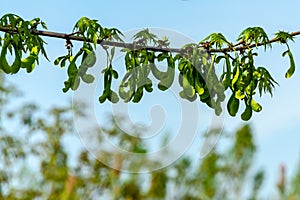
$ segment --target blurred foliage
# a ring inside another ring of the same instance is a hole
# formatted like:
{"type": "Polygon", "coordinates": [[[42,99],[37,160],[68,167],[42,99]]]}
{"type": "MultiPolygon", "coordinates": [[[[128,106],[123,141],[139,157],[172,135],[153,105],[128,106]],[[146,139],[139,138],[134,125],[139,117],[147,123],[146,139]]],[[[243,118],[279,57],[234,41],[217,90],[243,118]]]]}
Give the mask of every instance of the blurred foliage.
{"type": "MultiPolygon", "coordinates": [[[[15,108],[9,105],[10,99],[14,98],[12,87],[8,85],[0,73],[0,114],[1,118],[0,125],[0,200],[23,200],[42,199],[53,200],[106,199],[120,200],[159,199],[189,200],[228,199],[247,199],[251,200],[264,199],[260,194],[266,174],[261,170],[256,171],[253,167],[256,148],[252,131],[249,125],[245,125],[233,133],[229,134],[229,144],[226,150],[218,148],[226,138],[222,138],[217,147],[209,154],[201,160],[185,156],[166,168],[149,173],[140,174],[136,173],[127,173],[121,171],[123,165],[131,166],[128,160],[117,153],[99,149],[99,155],[106,155],[106,159],[113,165],[114,169],[107,166],[94,157],[85,149],[80,149],[75,160],[69,155],[69,147],[65,143],[66,138],[76,137],[73,125],[72,106],[58,107],[53,108],[45,115],[35,104],[25,104],[15,108]],[[18,132],[11,132],[15,128],[18,132]]],[[[107,135],[115,143],[128,151],[138,153],[147,153],[147,147],[139,137],[130,137],[118,128],[116,121],[112,119],[110,126],[94,132],[99,135],[98,141],[100,145],[103,136],[107,135]]],[[[287,199],[292,200],[300,198],[300,167],[291,180],[286,180],[284,166],[282,166],[279,178],[277,199],[287,199]]],[[[134,167],[138,170],[146,160],[140,160],[134,167]]],[[[132,131],[136,135],[143,130],[133,127],[132,131]]],[[[209,133],[204,137],[208,137],[213,133],[209,133]]]]}

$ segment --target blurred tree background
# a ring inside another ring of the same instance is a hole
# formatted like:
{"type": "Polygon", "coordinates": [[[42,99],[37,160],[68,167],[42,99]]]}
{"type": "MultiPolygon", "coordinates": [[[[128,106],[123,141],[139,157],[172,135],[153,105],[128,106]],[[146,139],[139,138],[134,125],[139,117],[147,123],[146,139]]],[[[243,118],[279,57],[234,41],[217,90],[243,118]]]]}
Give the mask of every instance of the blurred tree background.
{"type": "MultiPolygon", "coordinates": [[[[57,107],[52,108],[46,113],[32,103],[22,103],[16,108],[9,103],[17,100],[20,96],[16,89],[5,81],[4,76],[0,73],[0,199],[15,200],[23,200],[42,199],[53,200],[102,199],[125,200],[153,199],[204,200],[214,199],[218,200],[245,199],[253,200],[260,199],[287,199],[292,200],[300,199],[300,168],[289,181],[286,176],[285,166],[281,166],[278,176],[278,182],[274,184],[278,192],[270,197],[265,197],[260,194],[263,189],[263,183],[266,178],[263,170],[255,171],[252,167],[255,162],[256,147],[250,125],[245,125],[233,133],[227,133],[219,142],[212,152],[201,160],[187,155],[166,168],[149,173],[137,174],[118,171],[122,165],[131,165],[128,160],[115,152],[98,152],[101,156],[105,155],[107,160],[112,163],[115,169],[111,169],[89,153],[85,148],[76,153],[76,158],[72,158],[68,152],[65,140],[71,137],[78,137],[75,133],[73,123],[72,112],[77,112],[84,116],[84,111],[71,106],[57,107]],[[226,148],[220,148],[224,143],[226,148]]],[[[98,135],[99,145],[105,135],[128,151],[142,154],[147,152],[147,147],[139,137],[131,137],[120,130],[115,121],[111,120],[109,127],[94,130],[98,135]]],[[[137,132],[144,131],[133,126],[132,131],[137,132]]],[[[215,134],[213,130],[204,137],[208,137],[215,134]]],[[[142,166],[135,165],[131,167],[138,168],[142,166]]],[[[140,159],[140,163],[147,162],[140,159]]],[[[121,122],[126,124],[126,119],[121,122]]]]}

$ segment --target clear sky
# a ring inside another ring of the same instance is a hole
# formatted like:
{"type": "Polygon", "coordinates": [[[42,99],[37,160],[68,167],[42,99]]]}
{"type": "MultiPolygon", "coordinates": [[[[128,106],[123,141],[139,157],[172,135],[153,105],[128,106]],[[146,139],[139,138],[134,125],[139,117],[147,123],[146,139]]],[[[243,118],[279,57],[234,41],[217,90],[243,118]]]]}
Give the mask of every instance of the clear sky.
{"type": "MultiPolygon", "coordinates": [[[[63,1],[54,0],[50,1],[31,1],[1,0],[0,15],[7,13],[15,13],[26,19],[39,17],[47,23],[49,30],[60,32],[70,33],[76,21],[83,16],[98,19],[103,26],[119,28],[122,32],[149,27],[167,29],[184,35],[192,41],[197,42],[212,32],[221,32],[230,40],[234,40],[242,30],[249,26],[262,26],[270,36],[279,30],[293,31],[300,30],[299,20],[300,16],[300,1],[295,0],[277,1],[262,0],[243,1],[231,0],[223,1],[219,0],[209,1],[190,0],[186,1],[178,0],[156,0],[148,1],[128,0],[124,1],[118,0],[105,1],[101,0],[95,1],[90,0],[82,1],[75,0],[63,1]]],[[[288,59],[280,57],[284,49],[275,45],[269,53],[261,53],[261,57],[257,59],[257,64],[267,66],[280,85],[276,90],[273,97],[265,96],[259,101],[263,107],[263,112],[254,115],[250,122],[255,132],[255,138],[258,145],[257,166],[261,166],[267,169],[268,188],[274,188],[272,184],[277,181],[280,163],[287,164],[288,175],[295,171],[299,159],[300,143],[299,127],[300,125],[299,92],[300,73],[298,67],[294,76],[288,80],[284,79],[284,74],[289,65],[288,59]]],[[[72,94],[62,94],[61,89],[66,76],[65,71],[53,66],[53,60],[58,56],[65,54],[64,41],[46,38],[48,44],[47,49],[51,63],[44,60],[35,70],[32,74],[20,73],[7,78],[23,91],[27,99],[37,102],[41,105],[47,107],[65,102],[70,98],[72,94]]],[[[232,130],[244,123],[238,118],[232,118],[225,114],[225,130],[232,130]]],[[[291,45],[295,58],[296,64],[300,64],[300,39],[296,39],[296,43],[291,45]]],[[[149,110],[141,111],[133,108],[132,117],[140,116],[149,110]]],[[[172,116],[167,114],[167,118],[172,116]]]]}

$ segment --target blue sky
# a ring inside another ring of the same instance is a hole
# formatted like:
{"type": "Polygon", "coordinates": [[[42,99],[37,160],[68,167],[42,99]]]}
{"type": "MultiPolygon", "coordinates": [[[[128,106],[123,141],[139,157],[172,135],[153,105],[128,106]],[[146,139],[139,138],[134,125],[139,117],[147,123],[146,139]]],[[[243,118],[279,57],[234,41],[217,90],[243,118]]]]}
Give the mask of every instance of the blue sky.
{"type": "MultiPolygon", "coordinates": [[[[262,26],[270,36],[279,30],[293,31],[300,30],[299,20],[300,16],[300,1],[295,0],[277,1],[261,1],[257,0],[247,1],[228,0],[204,1],[191,0],[187,1],[175,0],[157,1],[159,0],[145,1],[130,0],[124,1],[119,0],[105,1],[100,0],[96,1],[87,0],[83,1],[39,1],[35,0],[31,1],[3,0],[0,6],[0,15],[7,13],[15,13],[26,19],[30,19],[34,17],[39,17],[47,23],[49,30],[53,31],[69,33],[78,19],[83,16],[98,19],[103,26],[119,28],[122,32],[149,27],[172,30],[184,35],[196,43],[212,32],[221,32],[230,40],[234,40],[243,29],[250,26],[262,26]]],[[[280,163],[286,164],[289,175],[295,170],[300,157],[300,138],[299,133],[300,111],[298,102],[300,73],[298,67],[294,76],[288,80],[284,78],[284,74],[289,65],[289,61],[281,56],[284,48],[274,45],[272,50],[266,53],[260,51],[261,55],[257,60],[257,64],[266,66],[281,85],[276,90],[272,99],[267,95],[260,99],[256,99],[263,105],[263,112],[254,115],[250,122],[255,132],[255,138],[258,145],[257,166],[262,166],[267,169],[267,175],[269,179],[268,188],[275,188],[272,184],[277,181],[280,163]]],[[[65,71],[53,66],[53,60],[58,56],[65,54],[64,41],[46,38],[48,44],[47,49],[51,63],[44,60],[35,70],[32,74],[20,73],[7,78],[23,91],[27,99],[37,102],[41,105],[47,107],[65,102],[71,98],[72,94],[62,94],[61,89],[66,76],[65,71]]],[[[233,130],[244,123],[238,118],[232,118],[225,114],[225,130],[233,130]]],[[[300,64],[300,41],[296,38],[296,43],[291,45],[295,58],[296,64],[300,64]]],[[[138,118],[144,112],[133,111],[132,115],[138,118]]]]}

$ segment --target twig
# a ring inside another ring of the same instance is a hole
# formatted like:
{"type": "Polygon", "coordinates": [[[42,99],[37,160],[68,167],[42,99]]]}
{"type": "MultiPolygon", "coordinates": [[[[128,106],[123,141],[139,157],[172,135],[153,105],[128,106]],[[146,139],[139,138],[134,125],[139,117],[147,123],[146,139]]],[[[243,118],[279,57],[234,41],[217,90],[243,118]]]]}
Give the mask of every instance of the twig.
{"type": "MultiPolygon", "coordinates": [[[[241,51],[245,50],[249,48],[252,48],[266,45],[267,44],[271,44],[280,41],[280,39],[278,38],[273,38],[268,41],[270,42],[254,44],[248,46],[244,45],[244,42],[242,41],[238,42],[238,43],[233,45],[234,48],[230,47],[219,49],[209,49],[209,52],[221,53],[236,51],[241,51]],[[243,46],[238,46],[241,45],[243,46]]],[[[289,35],[294,36],[300,35],[300,31],[295,31],[297,32],[293,32],[289,35]]]]}

